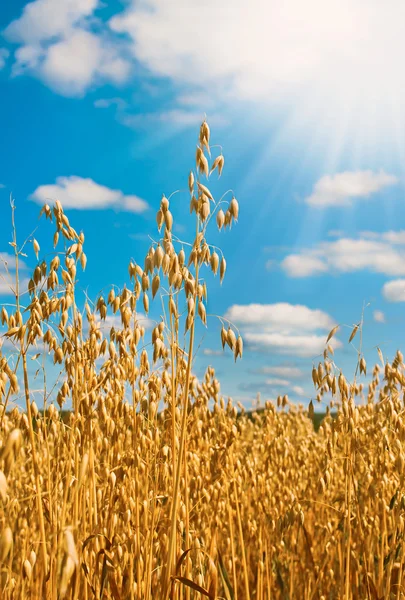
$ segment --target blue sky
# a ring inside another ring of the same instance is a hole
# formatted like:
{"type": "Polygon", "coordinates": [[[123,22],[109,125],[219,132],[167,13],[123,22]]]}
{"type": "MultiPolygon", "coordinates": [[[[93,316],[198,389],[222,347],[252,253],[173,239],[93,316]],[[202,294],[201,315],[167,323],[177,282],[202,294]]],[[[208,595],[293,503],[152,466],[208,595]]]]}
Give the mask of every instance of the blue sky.
{"type": "MultiPolygon", "coordinates": [[[[347,344],[351,326],[359,321],[365,303],[364,354],[370,364],[378,360],[376,345],[390,359],[403,344],[405,299],[404,116],[405,84],[402,66],[405,8],[400,1],[323,2],[290,0],[282,4],[257,0],[199,4],[193,0],[150,0],[101,3],[96,0],[36,0],[30,3],[15,1],[0,9],[1,154],[0,159],[0,252],[8,253],[11,234],[9,196],[15,197],[20,238],[26,238],[37,224],[39,205],[48,198],[62,200],[73,226],[85,232],[88,266],[81,282],[93,298],[112,284],[125,285],[130,258],[142,263],[148,248],[148,234],[156,237],[155,216],[162,194],[182,190],[171,202],[177,236],[189,241],[193,225],[188,212],[187,175],[193,165],[198,128],[206,112],[212,131],[212,144],[222,144],[226,164],[220,181],[213,174],[209,185],[215,197],[232,188],[240,204],[240,219],[230,232],[211,231],[211,243],[221,247],[227,259],[227,273],[223,285],[209,276],[208,313],[231,317],[245,336],[244,360],[235,366],[231,354],[220,352],[219,321],[209,318],[208,330],[198,330],[199,351],[194,369],[200,377],[209,361],[216,367],[224,393],[250,405],[258,390],[267,399],[288,392],[293,400],[306,402],[314,395],[309,376],[332,326],[343,325],[336,336],[336,364],[350,376],[355,368],[356,348],[347,344]]],[[[43,222],[35,235],[44,249],[53,232],[43,222]]],[[[7,285],[0,280],[1,301],[10,302],[7,285]]],[[[28,272],[36,264],[32,251],[26,260],[28,272]]],[[[157,319],[161,312],[156,304],[150,316],[157,319]]]]}

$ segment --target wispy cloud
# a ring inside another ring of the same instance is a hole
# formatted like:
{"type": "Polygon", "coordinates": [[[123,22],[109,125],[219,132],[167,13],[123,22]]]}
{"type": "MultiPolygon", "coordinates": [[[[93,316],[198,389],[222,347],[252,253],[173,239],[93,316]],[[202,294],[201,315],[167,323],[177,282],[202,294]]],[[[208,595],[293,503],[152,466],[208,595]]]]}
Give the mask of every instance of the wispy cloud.
{"type": "Polygon", "coordinates": [[[142,213],[148,209],[148,205],[146,201],[135,195],[126,195],[122,191],[109,188],[103,185],[97,183],[90,178],[84,178],[76,176],[71,176],[67,177],[58,177],[55,184],[40,185],[31,195],[32,200],[40,204],[58,199],[65,208],[84,210],[90,210],[110,208],[137,213],[142,213]]]}
{"type": "Polygon", "coordinates": [[[127,106],[127,102],[123,99],[118,97],[114,97],[112,98],[101,98],[94,101],[94,106],[97,108],[106,109],[111,107],[112,106],[116,107],[118,109],[125,109],[127,106]]]}
{"type": "MultiPolygon", "coordinates": [[[[97,99],[94,103],[95,107],[101,109],[108,109],[112,107],[115,109],[115,117],[118,122],[126,127],[136,130],[141,130],[149,127],[154,124],[160,124],[177,129],[182,129],[199,126],[204,119],[207,105],[199,104],[195,105],[192,101],[191,95],[188,103],[186,97],[180,97],[174,100],[174,107],[147,112],[134,112],[134,102],[130,103],[118,97],[106,98],[97,99]]],[[[227,123],[226,119],[215,110],[210,116],[210,124],[218,126],[223,125],[227,123]]]]}
{"type": "MultiPolygon", "coordinates": [[[[121,110],[117,111],[116,116],[117,120],[123,125],[129,128],[137,130],[149,127],[152,124],[162,124],[173,127],[177,129],[199,126],[204,119],[204,112],[200,111],[178,108],[174,108],[167,110],[135,114],[127,110],[123,111],[121,110]]],[[[227,121],[220,115],[214,114],[210,116],[210,125],[225,125],[227,121]]]]}
{"type": "Polygon", "coordinates": [[[385,323],[385,321],[386,321],[384,312],[383,312],[379,310],[375,310],[373,313],[373,318],[375,322],[380,323],[385,323]]]}
{"type": "Polygon", "coordinates": [[[9,52],[6,48],[0,48],[0,69],[4,68],[5,65],[10,53],[9,52]]]}
{"type": "Polygon", "coordinates": [[[225,355],[224,351],[220,350],[217,350],[208,348],[204,348],[203,350],[203,354],[206,356],[225,356],[225,355]]]}
{"type": "MultiPolygon", "coordinates": [[[[15,256],[4,252],[0,252],[0,296],[7,296],[15,294],[16,263],[15,256]]],[[[27,272],[27,265],[21,258],[19,261],[19,269],[20,285],[21,291],[26,291],[28,283],[27,272]]]]}
{"type": "Polygon", "coordinates": [[[271,396],[275,397],[286,394],[301,397],[308,396],[304,389],[304,388],[298,385],[292,385],[290,381],[281,379],[269,379],[259,382],[241,382],[238,386],[239,390],[248,392],[257,393],[271,394],[271,396]]]}
{"type": "Polygon", "coordinates": [[[304,372],[300,368],[292,366],[287,366],[279,365],[277,366],[264,366],[257,369],[253,372],[258,374],[262,374],[273,375],[277,377],[283,377],[288,379],[292,379],[301,378],[305,376],[304,372]]]}
{"type": "Polygon", "coordinates": [[[348,205],[358,200],[363,200],[380,191],[386,187],[394,185],[399,181],[396,176],[387,174],[383,171],[376,173],[369,170],[364,171],[348,171],[336,174],[332,176],[326,175],[319,180],[315,185],[312,194],[306,198],[306,203],[312,206],[319,207],[337,206],[348,205]]]}

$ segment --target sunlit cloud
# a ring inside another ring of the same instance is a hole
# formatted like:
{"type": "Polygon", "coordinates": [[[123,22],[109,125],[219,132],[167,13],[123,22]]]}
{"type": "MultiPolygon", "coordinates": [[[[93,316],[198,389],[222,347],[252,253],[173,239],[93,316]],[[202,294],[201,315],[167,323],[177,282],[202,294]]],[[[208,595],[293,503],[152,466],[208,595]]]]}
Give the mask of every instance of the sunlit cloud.
{"type": "Polygon", "coordinates": [[[293,0],[277,3],[260,0],[238,0],[220,5],[214,0],[199,3],[195,0],[146,0],[142,2],[130,0],[106,22],[99,15],[100,3],[96,0],[36,0],[26,5],[18,17],[7,26],[4,32],[6,39],[16,45],[13,57],[13,74],[27,73],[39,78],[56,91],[66,95],[82,95],[90,89],[107,82],[116,85],[125,84],[137,76],[137,64],[156,78],[169,79],[180,87],[172,109],[177,120],[193,118],[182,116],[180,107],[200,110],[223,103],[233,110],[239,103],[252,102],[272,116],[289,113],[288,126],[294,129],[303,124],[316,134],[332,129],[337,146],[343,145],[347,137],[362,138],[364,143],[389,134],[395,138],[405,122],[405,75],[402,65],[405,43],[402,26],[405,16],[405,5],[399,0],[354,2],[350,0],[308,1],[293,0]]]}
{"type": "Polygon", "coordinates": [[[348,171],[336,174],[332,176],[328,175],[323,176],[315,185],[312,194],[306,198],[306,203],[312,206],[318,207],[341,206],[349,205],[356,201],[367,199],[372,195],[380,191],[386,187],[398,183],[398,178],[382,171],[378,173],[374,173],[370,170],[366,171],[348,171]]]}

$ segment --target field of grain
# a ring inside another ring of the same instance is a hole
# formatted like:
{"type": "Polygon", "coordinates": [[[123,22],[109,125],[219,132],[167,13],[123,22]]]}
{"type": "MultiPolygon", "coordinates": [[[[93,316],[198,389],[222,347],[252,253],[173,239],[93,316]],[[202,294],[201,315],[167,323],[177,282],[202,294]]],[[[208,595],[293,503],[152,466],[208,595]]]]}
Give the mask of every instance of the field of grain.
{"type": "MultiPolygon", "coordinates": [[[[53,227],[55,255],[45,260],[35,238],[28,241],[38,261],[26,292],[19,280],[18,262],[26,244],[19,244],[13,210],[13,246],[16,261],[15,304],[1,310],[5,344],[0,355],[1,444],[0,469],[0,586],[2,599],[165,600],[215,599],[240,600],[350,600],[404,599],[405,428],[404,411],[405,373],[400,351],[389,363],[380,352],[368,389],[335,371],[329,334],[322,361],[311,371],[316,395],[328,408],[318,432],[314,428],[314,405],[293,406],[285,395],[252,415],[222,397],[214,368],[208,367],[202,382],[193,373],[196,322],[207,323],[205,268],[224,279],[227,265],[220,249],[209,246],[209,227],[229,227],[238,220],[239,206],[233,195],[214,201],[206,177],[220,175],[224,166],[223,154],[210,155],[210,129],[205,121],[200,130],[195,165],[189,176],[190,211],[196,215],[191,244],[179,244],[172,234],[170,199],[163,197],[156,218],[161,239],[152,245],[144,261],[129,264],[131,286],[87,302],[83,313],[78,308],[77,272],[86,267],[85,238],[74,229],[59,202],[40,211],[53,227]],[[37,345],[65,374],[45,406],[38,406],[32,399],[28,360],[37,345]],[[150,301],[162,299],[165,316],[149,334],[137,319],[138,310],[148,314],[150,301]],[[109,314],[121,315],[121,326],[104,334],[99,325],[109,314]],[[25,397],[25,409],[12,408],[19,393],[25,397]],[[9,361],[9,346],[13,346],[18,360],[9,361]],[[61,419],[62,410],[71,409],[67,418],[61,419]]],[[[232,324],[223,319],[220,343],[239,360],[243,357],[243,340],[232,324]]],[[[360,350],[357,361],[357,376],[368,370],[360,350]]],[[[361,336],[362,323],[349,337],[361,336]]]]}

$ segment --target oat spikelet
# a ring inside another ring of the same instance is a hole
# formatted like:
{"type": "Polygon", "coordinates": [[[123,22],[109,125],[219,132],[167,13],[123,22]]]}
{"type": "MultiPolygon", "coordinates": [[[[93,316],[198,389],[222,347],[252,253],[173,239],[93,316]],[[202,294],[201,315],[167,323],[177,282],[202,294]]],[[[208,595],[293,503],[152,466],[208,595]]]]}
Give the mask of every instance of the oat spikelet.
{"type": "Polygon", "coordinates": [[[211,256],[210,261],[210,265],[212,270],[215,276],[217,274],[219,263],[219,258],[218,254],[214,251],[211,256]]]}
{"type": "Polygon", "coordinates": [[[238,220],[239,212],[239,205],[235,197],[233,197],[230,203],[229,207],[229,211],[234,220],[236,221],[238,220]]]}
{"type": "Polygon", "coordinates": [[[334,327],[333,328],[329,333],[326,342],[327,345],[328,343],[334,335],[335,335],[339,328],[339,325],[338,325],[334,327]]]}
{"type": "Polygon", "coordinates": [[[191,170],[189,175],[188,182],[188,183],[190,194],[192,194],[194,189],[194,175],[192,171],[191,170]]]}
{"type": "Polygon", "coordinates": [[[359,325],[355,325],[352,330],[351,334],[348,341],[349,343],[353,340],[356,335],[359,328],[359,325]]]}
{"type": "Polygon", "coordinates": [[[204,325],[208,324],[207,323],[206,318],[206,310],[204,305],[202,301],[200,299],[200,301],[198,304],[198,314],[200,318],[204,325]]]}
{"type": "Polygon", "coordinates": [[[75,544],[72,532],[69,530],[65,530],[64,535],[65,551],[61,568],[59,589],[60,597],[65,598],[68,592],[72,578],[79,565],[79,561],[75,544]]]}
{"type": "Polygon", "coordinates": [[[241,358],[242,358],[243,352],[243,340],[241,336],[239,335],[237,339],[236,344],[234,350],[235,362],[238,356],[241,358]]]}
{"type": "Polygon", "coordinates": [[[227,332],[224,326],[222,324],[221,333],[221,338],[222,348],[224,349],[227,342],[227,332]]]}
{"type": "Polygon", "coordinates": [[[0,496],[4,504],[6,502],[7,490],[7,481],[3,471],[0,471],[0,496]]]}
{"type": "Polygon", "coordinates": [[[224,225],[225,221],[225,217],[224,213],[222,209],[220,209],[217,214],[216,220],[217,224],[219,230],[221,230],[224,225]]]}
{"type": "Polygon", "coordinates": [[[38,261],[39,250],[40,252],[40,247],[38,242],[34,237],[32,244],[33,242],[33,248],[37,259],[38,261]]]}
{"type": "Polygon", "coordinates": [[[236,345],[236,338],[235,334],[231,328],[229,327],[228,331],[227,332],[227,337],[226,339],[227,343],[231,350],[235,350],[234,349],[236,345]]]}
{"type": "Polygon", "coordinates": [[[4,563],[7,558],[12,550],[13,544],[13,538],[12,531],[10,527],[5,527],[2,532],[0,536],[0,563],[4,563]]]}
{"type": "Polygon", "coordinates": [[[221,176],[224,164],[224,157],[223,155],[219,155],[214,161],[211,168],[210,175],[217,167],[218,169],[218,173],[219,177],[221,176]]]}
{"type": "Polygon", "coordinates": [[[27,559],[25,559],[23,565],[23,572],[25,577],[30,581],[32,576],[32,566],[29,560],[27,559]]]}
{"type": "Polygon", "coordinates": [[[220,282],[222,283],[223,280],[225,275],[226,267],[226,261],[224,257],[222,257],[220,265],[220,282]]]}
{"type": "Polygon", "coordinates": [[[152,298],[154,298],[155,297],[158,290],[159,290],[160,284],[160,278],[158,274],[156,274],[153,279],[152,284],[152,298]]]}
{"type": "Polygon", "coordinates": [[[199,182],[197,182],[198,187],[200,191],[201,192],[210,199],[213,200],[213,197],[209,189],[204,185],[199,182]]]}

